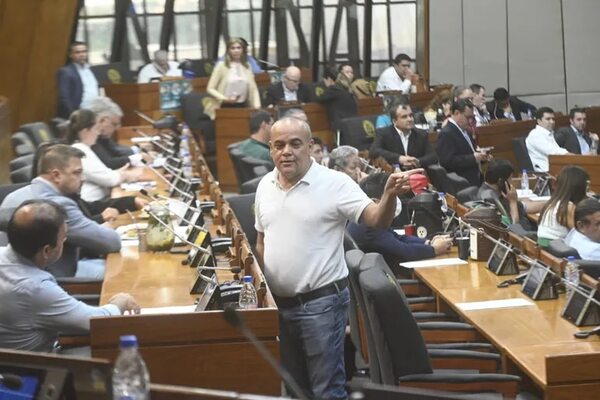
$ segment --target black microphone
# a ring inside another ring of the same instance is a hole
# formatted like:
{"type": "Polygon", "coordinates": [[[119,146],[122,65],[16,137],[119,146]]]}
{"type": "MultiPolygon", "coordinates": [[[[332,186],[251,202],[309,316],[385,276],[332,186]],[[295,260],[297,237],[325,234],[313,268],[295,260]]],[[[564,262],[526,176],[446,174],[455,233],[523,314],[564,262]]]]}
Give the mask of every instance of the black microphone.
{"type": "Polygon", "coordinates": [[[176,191],[180,194],[188,199],[192,199],[195,197],[194,196],[188,193],[183,191],[174,185],[167,179],[157,170],[144,160],[142,158],[142,163],[143,163],[149,168],[161,179],[171,188],[176,191]]]}
{"type": "Polygon", "coordinates": [[[151,136],[145,133],[138,128],[133,128],[134,131],[141,134],[142,136],[147,137],[149,138],[149,142],[155,145],[165,152],[172,156],[175,154],[175,151],[166,147],[160,143],[160,139],[155,139],[154,136],[151,136]]]}
{"type": "Polygon", "coordinates": [[[0,374],[0,383],[4,385],[7,388],[11,390],[18,390],[21,388],[22,384],[22,378],[19,376],[14,374],[6,373],[2,373],[4,374],[0,374]]]}
{"type": "Polygon", "coordinates": [[[140,189],[140,193],[145,196],[153,200],[161,200],[159,199],[173,201],[184,205],[188,207],[191,211],[202,213],[204,210],[204,208],[215,208],[215,201],[199,201],[199,208],[194,207],[178,199],[172,198],[158,194],[152,195],[148,193],[145,189],[140,189]]]}
{"type": "Polygon", "coordinates": [[[232,306],[224,308],[224,319],[232,326],[236,328],[249,340],[259,353],[278,374],[290,390],[293,396],[299,399],[308,399],[308,398],[288,371],[278,364],[275,359],[262,342],[260,342],[252,331],[247,327],[241,314],[232,306]]]}
{"type": "Polygon", "coordinates": [[[277,69],[278,70],[283,70],[283,68],[278,65],[265,60],[259,59],[257,58],[256,60],[261,63],[265,64],[267,66],[273,67],[277,69]]]}
{"type": "Polygon", "coordinates": [[[211,251],[195,244],[191,242],[184,238],[180,235],[173,229],[167,224],[164,222],[162,220],[149,210],[147,210],[147,213],[151,216],[164,227],[169,231],[172,233],[184,243],[206,254],[212,255],[211,251]]]}
{"type": "MultiPolygon", "coordinates": [[[[133,110],[134,113],[138,116],[151,124],[154,124],[155,120],[143,113],[138,110],[133,110]]],[[[134,132],[136,129],[137,128],[134,128],[134,132]]]]}

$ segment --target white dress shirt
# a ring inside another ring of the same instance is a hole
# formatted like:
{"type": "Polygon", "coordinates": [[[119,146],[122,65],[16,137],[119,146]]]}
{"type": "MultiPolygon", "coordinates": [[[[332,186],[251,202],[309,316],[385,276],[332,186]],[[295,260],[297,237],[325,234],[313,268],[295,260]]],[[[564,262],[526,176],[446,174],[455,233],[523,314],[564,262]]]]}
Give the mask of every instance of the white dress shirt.
{"type": "Polygon", "coordinates": [[[155,63],[151,63],[144,66],[140,71],[138,75],[138,83],[149,83],[152,78],[159,78],[164,76],[177,77],[182,76],[182,71],[179,67],[179,63],[174,61],[168,61],[169,69],[165,72],[158,69],[155,63]]]}
{"type": "Polygon", "coordinates": [[[398,74],[393,66],[386,68],[380,76],[377,83],[377,91],[382,91],[395,90],[402,91],[403,94],[410,94],[412,84],[410,79],[402,79],[398,74]]]}
{"type": "Polygon", "coordinates": [[[535,172],[548,172],[549,166],[548,155],[559,155],[568,154],[567,150],[559,146],[555,140],[552,132],[538,125],[531,131],[530,131],[526,139],[526,146],[535,172]]]}
{"type": "Polygon", "coordinates": [[[411,133],[411,131],[407,131],[409,132],[405,134],[404,132],[399,129],[394,125],[394,128],[397,132],[402,142],[402,144],[404,148],[404,154],[407,155],[408,155],[407,150],[408,152],[408,144],[411,133]]]}
{"type": "Polygon", "coordinates": [[[285,101],[297,101],[297,91],[293,91],[289,90],[282,82],[283,91],[284,93],[284,97],[285,101]]]}
{"type": "Polygon", "coordinates": [[[85,156],[82,160],[83,174],[83,182],[81,190],[81,198],[87,202],[91,202],[101,200],[109,196],[112,187],[117,185],[122,182],[121,174],[117,170],[113,170],[107,167],[98,157],[88,145],[79,142],[72,145],[74,147],[84,152],[85,156]]]}
{"type": "Polygon", "coordinates": [[[576,229],[572,228],[565,238],[565,243],[569,246],[575,248],[578,252],[581,258],[585,260],[600,260],[600,243],[593,241],[583,234],[576,229]]]}
{"type": "Polygon", "coordinates": [[[75,63],[76,68],[82,82],[83,88],[83,92],[81,104],[80,103],[79,108],[87,108],[91,103],[99,94],[98,83],[95,76],[91,70],[89,64],[82,65],[75,63]]]}

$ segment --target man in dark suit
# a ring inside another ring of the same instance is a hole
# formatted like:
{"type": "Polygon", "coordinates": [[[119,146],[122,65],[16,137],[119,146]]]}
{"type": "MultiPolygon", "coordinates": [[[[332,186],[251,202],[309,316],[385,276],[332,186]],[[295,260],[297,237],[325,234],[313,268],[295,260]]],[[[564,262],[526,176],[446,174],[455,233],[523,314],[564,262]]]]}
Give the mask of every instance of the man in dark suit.
{"type": "Polygon", "coordinates": [[[471,186],[480,186],[481,182],[480,162],[490,160],[491,156],[485,152],[479,151],[474,141],[467,131],[470,119],[473,118],[473,104],[468,100],[459,100],[452,104],[452,115],[449,119],[449,123],[440,132],[437,142],[437,152],[441,165],[449,172],[454,172],[468,180],[471,186]]]}
{"type": "Polygon", "coordinates": [[[509,92],[504,88],[498,88],[493,92],[494,100],[486,103],[486,107],[490,115],[490,119],[510,119],[514,121],[518,121],[522,120],[521,113],[524,113],[533,118],[536,110],[535,106],[519,99],[515,96],[510,96],[509,92]]]}
{"type": "Polygon", "coordinates": [[[404,169],[409,169],[421,167],[425,167],[438,162],[437,156],[429,143],[427,131],[414,128],[414,118],[410,105],[400,105],[390,113],[393,124],[391,126],[378,129],[376,136],[370,150],[370,154],[371,158],[384,157],[389,164],[399,164],[404,169]]]}
{"type": "Polygon", "coordinates": [[[301,83],[301,72],[299,68],[294,66],[289,66],[282,77],[281,82],[273,84],[266,91],[264,106],[273,106],[285,101],[296,101],[302,103],[310,102],[310,89],[301,83]]]}
{"type": "Polygon", "coordinates": [[[594,133],[586,132],[586,111],[582,108],[572,108],[569,113],[570,121],[570,126],[560,128],[553,134],[558,145],[563,148],[574,154],[597,154],[598,140],[598,135],[594,133]]]}
{"type": "Polygon", "coordinates": [[[88,56],[87,45],[82,42],[73,42],[70,47],[70,51],[69,55],[71,62],[58,71],[57,82],[59,94],[58,105],[58,116],[68,119],[71,113],[77,109],[87,107],[92,100],[96,98],[99,94],[97,81],[87,62],[88,56]]]}

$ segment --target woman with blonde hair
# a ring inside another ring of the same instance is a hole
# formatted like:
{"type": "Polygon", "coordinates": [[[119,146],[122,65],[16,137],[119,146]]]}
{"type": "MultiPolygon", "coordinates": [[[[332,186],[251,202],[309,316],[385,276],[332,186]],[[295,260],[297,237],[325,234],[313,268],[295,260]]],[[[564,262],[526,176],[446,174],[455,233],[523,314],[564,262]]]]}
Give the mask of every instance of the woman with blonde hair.
{"type": "Polygon", "coordinates": [[[227,52],[223,62],[218,63],[212,73],[207,87],[207,91],[210,96],[209,100],[204,102],[204,113],[212,119],[215,119],[215,110],[220,107],[226,107],[239,108],[243,107],[260,108],[260,95],[254,77],[253,73],[248,62],[246,53],[243,41],[239,38],[231,38],[227,44],[227,52]]]}

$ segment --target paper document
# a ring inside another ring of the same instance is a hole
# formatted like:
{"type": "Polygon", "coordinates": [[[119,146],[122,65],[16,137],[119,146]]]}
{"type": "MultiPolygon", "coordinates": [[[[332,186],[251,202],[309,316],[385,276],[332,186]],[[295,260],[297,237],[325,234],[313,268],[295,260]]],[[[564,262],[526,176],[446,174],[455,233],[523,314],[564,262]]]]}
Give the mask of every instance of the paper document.
{"type": "Polygon", "coordinates": [[[445,258],[441,259],[432,259],[420,261],[408,262],[400,263],[400,266],[411,269],[420,268],[424,268],[445,266],[449,266],[467,264],[467,262],[458,258],[445,258]]]}
{"type": "Polygon", "coordinates": [[[465,311],[481,310],[501,308],[519,307],[526,306],[530,306],[535,304],[527,299],[521,298],[516,298],[512,299],[494,300],[477,302],[457,303],[458,307],[465,311]]]}
{"type": "Polygon", "coordinates": [[[142,189],[154,189],[156,186],[156,181],[138,181],[140,182],[124,183],[120,185],[120,186],[122,190],[126,191],[135,192],[133,191],[138,192],[142,189]]]}
{"type": "Polygon", "coordinates": [[[403,229],[394,229],[394,232],[399,235],[403,235],[405,234],[405,230],[403,229]]]}
{"type": "Polygon", "coordinates": [[[132,137],[131,140],[132,143],[146,143],[154,141],[157,141],[161,139],[160,136],[141,136],[139,137],[132,137]]]}
{"type": "Polygon", "coordinates": [[[144,315],[161,314],[171,314],[190,313],[195,311],[197,305],[187,305],[185,306],[175,306],[159,307],[141,308],[140,314],[144,315]]]}

